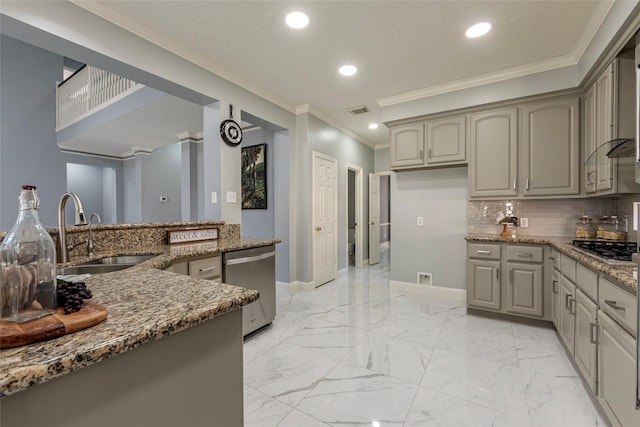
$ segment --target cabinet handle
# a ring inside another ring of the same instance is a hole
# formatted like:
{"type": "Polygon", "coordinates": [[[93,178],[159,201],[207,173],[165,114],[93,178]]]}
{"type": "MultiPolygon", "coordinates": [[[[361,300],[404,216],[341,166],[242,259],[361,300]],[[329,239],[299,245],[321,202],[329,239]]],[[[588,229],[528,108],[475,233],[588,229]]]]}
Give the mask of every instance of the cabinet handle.
{"type": "Polygon", "coordinates": [[[514,270],[510,270],[509,273],[509,277],[510,283],[513,283],[514,281],[514,270]]]}
{"type": "Polygon", "coordinates": [[[520,253],[519,252],[518,257],[530,258],[534,255],[530,253],[520,253]]]}
{"type": "Polygon", "coordinates": [[[569,308],[571,316],[576,314],[576,300],[575,298],[571,298],[570,301],[570,306],[569,308]]]}
{"type": "Polygon", "coordinates": [[[484,254],[482,255],[486,254],[487,255],[491,253],[491,251],[487,250],[477,250],[478,255],[479,254],[484,254]]]}
{"type": "Polygon", "coordinates": [[[529,178],[526,178],[525,183],[525,188],[528,192],[529,190],[529,178]]]}
{"type": "Polygon", "coordinates": [[[420,156],[420,160],[423,160],[423,151],[424,150],[420,149],[419,156],[420,156]]]}
{"type": "Polygon", "coordinates": [[[500,268],[496,268],[496,276],[498,283],[500,280],[500,268]]]}
{"type": "Polygon", "coordinates": [[[553,280],[552,283],[552,292],[554,293],[558,293],[558,289],[557,284],[558,286],[558,282],[557,280],[553,280]]]}
{"type": "Polygon", "coordinates": [[[618,306],[616,301],[610,300],[605,300],[605,303],[615,310],[624,311],[626,311],[626,308],[623,306],[618,306]]]}
{"type": "Polygon", "coordinates": [[[590,343],[595,344],[597,344],[599,340],[598,339],[598,325],[595,323],[590,323],[590,343]]]}
{"type": "Polygon", "coordinates": [[[566,294],[565,297],[565,308],[567,309],[571,308],[569,307],[570,303],[570,298],[573,296],[570,294],[566,294]]]}
{"type": "Polygon", "coordinates": [[[555,257],[553,257],[549,256],[548,259],[554,262],[556,261],[555,257]]]}
{"type": "Polygon", "coordinates": [[[513,191],[517,191],[517,180],[515,179],[513,179],[513,191]]]}
{"type": "Polygon", "coordinates": [[[428,150],[428,159],[431,159],[432,155],[432,151],[430,147],[428,150]]]}
{"type": "Polygon", "coordinates": [[[212,271],[216,269],[218,267],[214,266],[211,266],[213,267],[201,268],[200,267],[199,272],[202,273],[212,271]]]}

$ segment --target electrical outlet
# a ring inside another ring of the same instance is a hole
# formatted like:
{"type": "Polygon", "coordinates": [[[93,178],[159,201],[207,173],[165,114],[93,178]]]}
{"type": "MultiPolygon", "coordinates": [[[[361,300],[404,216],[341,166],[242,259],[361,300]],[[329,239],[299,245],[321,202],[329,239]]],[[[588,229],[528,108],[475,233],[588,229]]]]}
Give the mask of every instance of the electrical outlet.
{"type": "Polygon", "coordinates": [[[230,191],[229,190],[226,194],[226,199],[227,203],[236,203],[236,192],[230,191]]]}
{"type": "Polygon", "coordinates": [[[417,217],[417,224],[418,226],[422,226],[424,225],[424,221],[423,217],[419,216],[421,217],[417,217]]]}
{"type": "Polygon", "coordinates": [[[525,228],[529,227],[528,226],[528,218],[521,218],[519,222],[520,227],[525,228]]]}
{"type": "Polygon", "coordinates": [[[168,202],[168,196],[159,196],[159,202],[164,203],[168,202]]]}

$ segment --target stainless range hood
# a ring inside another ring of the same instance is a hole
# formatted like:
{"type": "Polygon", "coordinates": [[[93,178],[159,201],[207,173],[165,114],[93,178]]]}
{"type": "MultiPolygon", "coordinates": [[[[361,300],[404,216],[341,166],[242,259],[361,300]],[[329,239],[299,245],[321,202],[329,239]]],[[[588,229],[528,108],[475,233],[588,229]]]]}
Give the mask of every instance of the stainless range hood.
{"type": "Polygon", "coordinates": [[[604,145],[609,144],[613,147],[605,154],[610,158],[629,157],[636,157],[636,142],[634,139],[626,138],[620,138],[610,141],[604,145]]]}

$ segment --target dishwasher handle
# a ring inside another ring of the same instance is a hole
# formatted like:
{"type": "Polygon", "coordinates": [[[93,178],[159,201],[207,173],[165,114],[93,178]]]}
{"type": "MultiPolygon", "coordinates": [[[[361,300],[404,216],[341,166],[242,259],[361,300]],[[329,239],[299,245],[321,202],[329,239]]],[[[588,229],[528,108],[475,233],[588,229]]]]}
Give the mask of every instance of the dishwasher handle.
{"type": "Polygon", "coordinates": [[[266,253],[254,256],[231,259],[226,260],[225,263],[226,266],[233,265],[243,264],[263,260],[271,257],[275,257],[275,251],[271,251],[266,253]]]}

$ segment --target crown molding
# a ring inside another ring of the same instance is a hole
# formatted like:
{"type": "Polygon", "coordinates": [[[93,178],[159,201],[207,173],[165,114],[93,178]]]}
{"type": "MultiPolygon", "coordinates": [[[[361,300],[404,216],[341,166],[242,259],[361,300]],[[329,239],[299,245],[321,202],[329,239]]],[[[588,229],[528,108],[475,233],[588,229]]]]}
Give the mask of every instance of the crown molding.
{"type": "Polygon", "coordinates": [[[298,112],[298,108],[300,112],[295,114],[301,114],[306,113],[311,114],[320,119],[341,132],[349,136],[359,142],[371,148],[375,148],[375,144],[362,136],[350,130],[345,128],[337,122],[337,121],[326,115],[319,110],[312,106],[308,104],[303,105],[298,107],[297,110],[298,112]]]}

